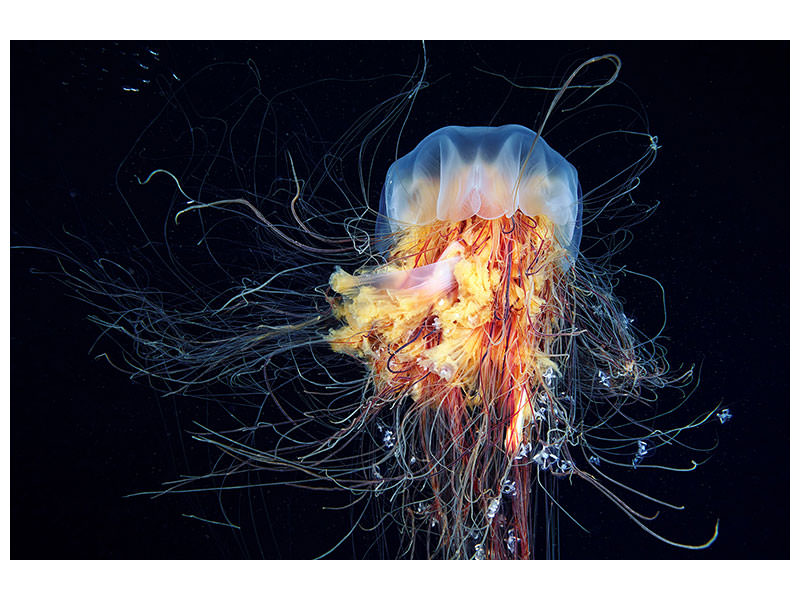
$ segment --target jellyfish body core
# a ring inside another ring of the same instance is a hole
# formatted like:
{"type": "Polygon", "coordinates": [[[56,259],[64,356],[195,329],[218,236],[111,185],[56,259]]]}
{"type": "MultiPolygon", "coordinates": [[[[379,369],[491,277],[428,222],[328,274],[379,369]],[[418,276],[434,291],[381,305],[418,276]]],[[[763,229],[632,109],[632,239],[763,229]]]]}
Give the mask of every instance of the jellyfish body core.
{"type": "Polygon", "coordinates": [[[429,136],[414,151],[391,166],[383,194],[384,221],[378,224],[379,233],[389,221],[392,243],[385,265],[352,276],[338,269],[331,277],[331,288],[341,296],[333,308],[343,326],[330,332],[329,341],[335,350],[356,356],[369,365],[377,404],[399,402],[409,396],[418,432],[410,438],[430,475],[425,484],[447,556],[469,557],[462,529],[473,532],[474,553],[492,557],[529,557],[528,494],[531,464],[550,469],[554,459],[564,474],[570,471],[570,461],[547,449],[560,447],[567,429],[559,426],[557,414],[567,415],[553,383],[566,358],[554,348],[564,332],[564,302],[558,291],[578,244],[574,238],[580,199],[576,170],[531,131],[519,126],[494,127],[446,128],[429,136]],[[504,496],[509,500],[503,514],[498,516],[499,501],[504,496]],[[547,415],[555,418],[551,429],[547,415]]]}

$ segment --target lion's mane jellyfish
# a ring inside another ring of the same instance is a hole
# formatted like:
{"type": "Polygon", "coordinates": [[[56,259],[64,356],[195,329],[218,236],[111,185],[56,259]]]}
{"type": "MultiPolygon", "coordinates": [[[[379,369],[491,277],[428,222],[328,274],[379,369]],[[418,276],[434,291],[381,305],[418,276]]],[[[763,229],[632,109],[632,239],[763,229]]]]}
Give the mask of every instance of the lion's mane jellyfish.
{"type": "MultiPolygon", "coordinates": [[[[606,55],[582,63],[555,91],[550,107],[534,130],[518,125],[442,128],[428,135],[408,155],[377,162],[374,141],[386,139],[391,128],[406,121],[424,79],[425,67],[398,93],[364,114],[316,164],[295,162],[288,148],[275,144],[274,164],[285,156],[288,174],[275,179],[269,191],[232,197],[208,184],[229,163],[240,183],[251,168],[254,182],[264,161],[260,134],[251,154],[195,161],[198,167],[141,169],[144,152],[132,152],[119,172],[133,171],[133,191],[157,177],[177,186],[164,238],[177,234],[193,214],[198,230],[190,265],[203,264],[214,276],[208,281],[176,255],[184,245],[148,240],[137,272],[105,257],[90,263],[59,252],[62,279],[97,310],[93,320],[123,343],[118,366],[166,393],[217,401],[227,425],[193,423],[193,438],[220,452],[212,472],[171,482],[167,490],[221,492],[279,485],[345,490],[355,522],[350,531],[400,529],[394,556],[507,559],[558,556],[558,522],[563,517],[582,525],[561,502],[560,484],[603,496],[643,529],[666,543],[685,548],[704,548],[715,539],[694,547],[669,540],[652,529],[653,511],[639,512],[630,499],[681,509],[633,488],[624,475],[638,469],[692,470],[696,465],[657,464],[652,457],[666,446],[690,448],[680,435],[712,419],[714,411],[676,424],[668,419],[690,396],[691,370],[671,371],[662,345],[633,326],[614,290],[619,271],[609,268],[608,258],[625,240],[605,240],[595,221],[634,215],[616,228],[621,231],[638,217],[629,194],[656,154],[655,137],[630,130],[630,119],[612,131],[646,143],[637,159],[582,193],[579,168],[544,141],[545,124],[561,98],[578,90],[587,97],[569,107],[574,110],[616,79],[620,63],[616,56],[606,55]],[[352,193],[331,157],[358,156],[361,193],[352,193]],[[600,62],[612,63],[615,72],[601,83],[571,85],[587,66],[600,62]],[[373,164],[388,164],[378,208],[369,181],[373,164]],[[666,388],[680,396],[672,405],[658,398],[666,388]],[[367,507],[377,508],[377,522],[368,522],[367,507]],[[367,376],[352,374],[361,362],[367,376]]],[[[243,104],[245,112],[212,148],[229,147],[251,111],[259,124],[279,120],[278,102],[259,93],[243,104]]],[[[203,117],[180,111],[180,119],[203,117]]]]}

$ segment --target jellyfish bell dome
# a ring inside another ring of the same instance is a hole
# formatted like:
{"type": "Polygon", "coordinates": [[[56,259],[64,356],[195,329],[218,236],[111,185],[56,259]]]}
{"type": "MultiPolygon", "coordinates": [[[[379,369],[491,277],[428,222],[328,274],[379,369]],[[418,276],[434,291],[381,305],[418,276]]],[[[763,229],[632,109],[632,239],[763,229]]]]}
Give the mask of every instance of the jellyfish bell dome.
{"type": "Polygon", "coordinates": [[[580,239],[581,192],[576,169],[532,130],[520,125],[506,125],[497,127],[448,126],[435,131],[422,140],[415,149],[391,164],[383,188],[376,232],[380,237],[413,225],[425,225],[438,221],[458,222],[476,215],[485,219],[510,217],[519,210],[529,217],[546,216],[555,226],[555,237],[574,259],[580,239]]]}

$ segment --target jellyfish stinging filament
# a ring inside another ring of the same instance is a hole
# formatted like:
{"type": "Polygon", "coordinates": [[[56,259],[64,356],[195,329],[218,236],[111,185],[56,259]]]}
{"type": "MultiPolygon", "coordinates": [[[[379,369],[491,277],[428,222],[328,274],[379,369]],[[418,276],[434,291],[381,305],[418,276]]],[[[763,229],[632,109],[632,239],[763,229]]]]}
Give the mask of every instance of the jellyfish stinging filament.
{"type": "Polygon", "coordinates": [[[425,537],[430,554],[456,558],[524,558],[532,556],[530,490],[543,470],[568,477],[574,469],[569,450],[574,403],[558,382],[570,367],[569,338],[574,335],[568,284],[580,236],[580,189],[575,168],[534,133],[520,125],[497,127],[446,127],[425,138],[412,153],[393,163],[384,186],[377,234],[387,242],[386,263],[351,275],[337,269],[329,283],[336,294],[333,313],[343,322],[327,338],[336,351],[359,357],[368,367],[375,392],[366,411],[375,414],[386,407],[403,406],[396,421],[398,444],[402,443],[404,526],[413,544],[425,537]]]}

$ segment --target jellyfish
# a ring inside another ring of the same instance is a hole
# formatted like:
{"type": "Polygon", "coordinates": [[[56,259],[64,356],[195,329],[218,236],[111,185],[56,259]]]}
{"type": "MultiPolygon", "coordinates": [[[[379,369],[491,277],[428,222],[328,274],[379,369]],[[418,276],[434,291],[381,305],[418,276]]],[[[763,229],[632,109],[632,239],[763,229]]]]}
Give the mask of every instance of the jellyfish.
{"type": "MultiPolygon", "coordinates": [[[[328,161],[318,167],[350,204],[325,197],[305,182],[290,152],[285,152],[289,176],[276,180],[267,193],[208,199],[189,193],[185,177],[160,167],[135,178],[140,190],[160,179],[172,184],[181,203],[164,230],[178,230],[194,217],[201,250],[219,238],[237,245],[254,232],[259,244],[246,255],[272,268],[258,269],[237,257],[234,268],[210,250],[203,265],[224,277],[204,282],[199,271],[178,260],[170,243],[141,246],[157,256],[149,262],[174,279],[169,289],[154,284],[155,277],[106,258],[87,264],[60,252],[61,279],[96,309],[92,320],[120,342],[121,358],[106,356],[113,365],[165,393],[214,401],[227,421],[226,426],[194,421],[191,438],[219,452],[212,471],[168,482],[166,492],[248,490],[271,486],[320,487],[346,492],[354,525],[330,553],[357,529],[393,528],[400,534],[391,554],[410,558],[521,559],[558,556],[557,522],[562,516],[585,528],[560,501],[559,486],[583,486],[609,501],[648,534],[679,548],[705,549],[716,537],[696,545],[673,541],[652,528],[653,515],[633,506],[628,495],[663,508],[683,508],[631,487],[614,473],[659,468],[675,471],[695,469],[657,464],[653,458],[663,447],[683,447],[682,435],[714,418],[715,409],[674,427],[663,425],[658,417],[675,409],[658,404],[660,391],[676,391],[681,406],[691,395],[691,372],[670,369],[663,347],[634,327],[614,289],[614,271],[583,253],[584,226],[631,190],[656,153],[656,140],[648,134],[644,157],[633,163],[622,183],[603,196],[596,188],[584,195],[577,166],[544,139],[548,119],[567,93],[589,89],[587,100],[615,81],[621,63],[615,55],[603,55],[581,63],[556,87],[547,112],[534,129],[521,125],[440,127],[388,165],[379,198],[370,198],[363,183],[364,206],[356,204],[328,161]],[[610,62],[614,73],[598,85],[572,83],[589,65],[610,62]],[[290,216],[284,223],[275,219],[279,209],[290,216]],[[368,524],[369,508],[376,509],[376,523],[368,524]],[[237,234],[219,233],[231,225],[237,234]]],[[[406,88],[365,115],[342,139],[368,132],[359,145],[359,169],[369,162],[363,149],[394,125],[405,123],[425,82],[426,60],[406,88]]],[[[204,172],[201,193],[213,177],[204,172]]]]}

